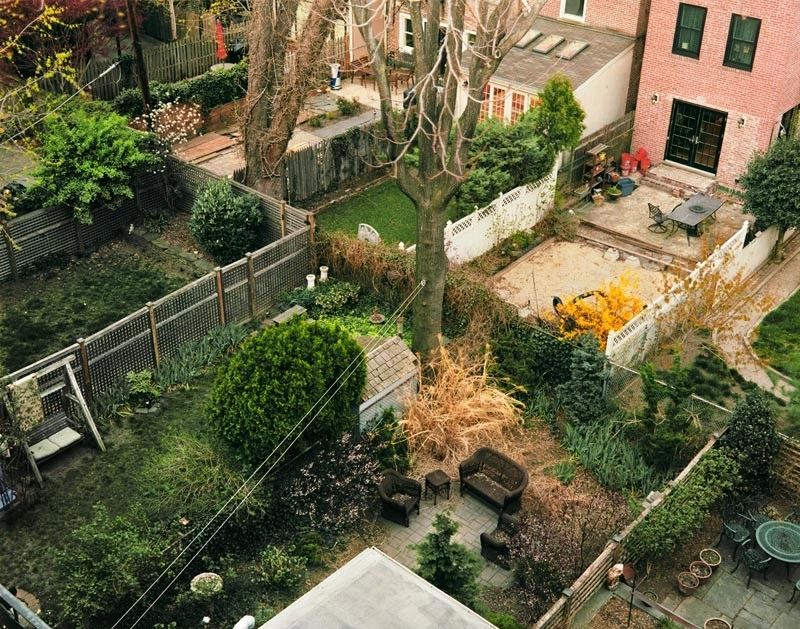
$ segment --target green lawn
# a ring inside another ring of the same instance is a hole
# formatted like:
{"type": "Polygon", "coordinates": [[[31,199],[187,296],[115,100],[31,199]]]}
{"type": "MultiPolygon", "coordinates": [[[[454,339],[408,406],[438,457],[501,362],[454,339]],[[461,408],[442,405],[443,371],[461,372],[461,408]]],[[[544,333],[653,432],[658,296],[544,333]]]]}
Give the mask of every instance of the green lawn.
{"type": "Polygon", "coordinates": [[[4,366],[9,371],[13,371],[75,342],[76,338],[87,336],[120,319],[141,307],[148,301],[159,298],[185,284],[189,279],[163,270],[134,247],[124,242],[115,242],[86,257],[76,260],[65,267],[55,265],[40,273],[22,278],[18,281],[0,283],[0,374],[4,366]]]}
{"type": "Polygon", "coordinates": [[[367,223],[376,229],[384,241],[392,244],[402,242],[407,244],[416,242],[416,218],[414,205],[408,197],[403,194],[393,179],[370,188],[343,202],[333,205],[318,215],[320,227],[325,231],[341,231],[353,235],[357,233],[359,223],[367,223]]]}
{"type": "MultiPolygon", "coordinates": [[[[388,180],[340,203],[333,205],[318,215],[318,221],[322,231],[340,231],[356,236],[359,223],[367,223],[376,229],[384,242],[392,244],[402,242],[408,245],[416,242],[416,211],[410,199],[402,193],[394,180],[388,180]]],[[[453,212],[448,211],[449,219],[455,220],[453,212]]]]}
{"type": "Polygon", "coordinates": [[[757,330],[757,338],[753,344],[755,351],[772,366],[791,378],[800,381],[800,291],[797,291],[791,298],[767,315],[757,330]]]}

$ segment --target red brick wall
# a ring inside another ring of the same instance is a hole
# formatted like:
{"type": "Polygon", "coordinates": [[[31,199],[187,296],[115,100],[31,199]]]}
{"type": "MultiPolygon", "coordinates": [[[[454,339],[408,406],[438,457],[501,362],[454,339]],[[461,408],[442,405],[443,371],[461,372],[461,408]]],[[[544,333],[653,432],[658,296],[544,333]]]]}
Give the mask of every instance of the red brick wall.
{"type": "Polygon", "coordinates": [[[663,160],[673,101],[677,99],[729,113],[716,177],[724,184],[732,185],[745,168],[748,160],[754,151],[767,149],[782,114],[800,102],[800,63],[795,59],[800,41],[800,0],[693,0],[689,3],[708,7],[699,59],[672,54],[679,0],[652,0],[637,102],[637,111],[632,148],[646,147],[654,164],[663,160]],[[762,19],[752,72],[723,66],[723,61],[732,13],[762,19]],[[660,95],[657,105],[650,102],[653,94],[660,95]],[[738,127],[739,118],[745,118],[744,127],[738,127]]]}
{"type": "MultiPolygon", "coordinates": [[[[646,28],[647,18],[647,10],[651,0],[586,0],[585,11],[586,11],[584,23],[589,26],[601,29],[615,31],[631,36],[637,36],[643,34],[646,28]]],[[[548,0],[540,13],[544,17],[561,18],[561,12],[562,0],[548,0]]]]}

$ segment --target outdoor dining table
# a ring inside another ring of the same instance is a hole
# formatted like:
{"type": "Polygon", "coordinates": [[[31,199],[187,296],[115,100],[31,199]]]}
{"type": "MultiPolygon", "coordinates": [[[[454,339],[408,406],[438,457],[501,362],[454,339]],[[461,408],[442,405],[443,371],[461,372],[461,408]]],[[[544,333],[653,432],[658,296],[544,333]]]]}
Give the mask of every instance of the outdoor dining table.
{"type": "Polygon", "coordinates": [[[767,555],[785,564],[787,568],[787,578],[790,566],[800,563],[800,525],[788,521],[770,520],[760,525],[756,530],[755,536],[757,544],[767,555]]]}
{"type": "Polygon", "coordinates": [[[687,237],[687,243],[691,244],[690,237],[690,231],[698,228],[703,221],[713,216],[716,212],[723,204],[723,200],[702,194],[695,194],[687,200],[675,207],[665,218],[673,221],[676,226],[680,226],[685,229],[687,237]]]}

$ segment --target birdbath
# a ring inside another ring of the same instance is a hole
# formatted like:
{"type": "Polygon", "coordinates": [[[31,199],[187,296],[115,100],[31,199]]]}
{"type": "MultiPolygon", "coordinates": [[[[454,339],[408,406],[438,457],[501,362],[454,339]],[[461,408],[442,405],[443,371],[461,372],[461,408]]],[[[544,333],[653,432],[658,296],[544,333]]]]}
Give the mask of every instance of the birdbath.
{"type": "Polygon", "coordinates": [[[386,318],[384,315],[379,312],[377,306],[374,306],[371,314],[368,320],[373,324],[379,325],[385,322],[386,318]]]}

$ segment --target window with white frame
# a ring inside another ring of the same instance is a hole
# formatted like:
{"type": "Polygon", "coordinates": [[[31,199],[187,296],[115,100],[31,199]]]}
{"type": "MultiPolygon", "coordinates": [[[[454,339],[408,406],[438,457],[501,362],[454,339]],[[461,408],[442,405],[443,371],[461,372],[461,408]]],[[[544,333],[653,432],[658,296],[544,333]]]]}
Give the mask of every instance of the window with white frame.
{"type": "Polygon", "coordinates": [[[487,84],[484,88],[479,119],[494,118],[513,123],[517,121],[524,112],[534,108],[541,102],[537,95],[513,91],[507,88],[487,84]]]}
{"type": "Polygon", "coordinates": [[[561,0],[561,17],[565,17],[571,19],[584,20],[586,15],[586,6],[587,0],[561,0]]]}
{"type": "Polygon", "coordinates": [[[413,30],[412,21],[410,16],[401,14],[399,21],[399,47],[402,52],[413,53],[414,47],[413,30]]]}

